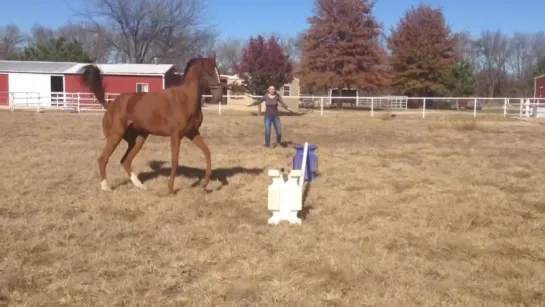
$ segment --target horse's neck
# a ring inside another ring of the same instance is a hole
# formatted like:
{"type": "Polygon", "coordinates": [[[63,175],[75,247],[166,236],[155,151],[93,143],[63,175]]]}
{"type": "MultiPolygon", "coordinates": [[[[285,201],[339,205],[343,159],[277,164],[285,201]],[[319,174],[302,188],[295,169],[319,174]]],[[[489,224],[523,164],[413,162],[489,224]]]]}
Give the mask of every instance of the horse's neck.
{"type": "Polygon", "coordinates": [[[200,77],[195,72],[190,69],[185,77],[183,82],[181,86],[180,86],[178,90],[186,92],[185,93],[190,101],[182,102],[180,103],[188,103],[189,106],[194,107],[196,111],[201,108],[202,88],[200,77]]]}

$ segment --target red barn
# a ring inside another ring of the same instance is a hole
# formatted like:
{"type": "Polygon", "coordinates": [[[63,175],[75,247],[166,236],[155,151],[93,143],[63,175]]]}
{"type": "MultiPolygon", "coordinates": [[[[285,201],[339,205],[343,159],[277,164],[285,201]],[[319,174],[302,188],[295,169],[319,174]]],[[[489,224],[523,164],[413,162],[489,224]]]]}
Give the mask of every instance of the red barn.
{"type": "Polygon", "coordinates": [[[0,106],[4,106],[9,105],[9,78],[8,74],[0,72],[0,106]]]}
{"type": "MultiPolygon", "coordinates": [[[[52,106],[59,107],[73,107],[77,104],[85,104],[93,108],[99,106],[94,97],[80,82],[81,68],[87,64],[70,62],[20,61],[6,61],[0,60],[0,105],[11,105],[18,104],[22,105],[37,104],[44,107],[52,106]]],[[[168,64],[95,64],[102,70],[105,89],[110,101],[118,94],[126,92],[156,92],[181,83],[181,77],[174,65],[168,64]]],[[[221,83],[226,84],[229,76],[220,75],[221,83]]],[[[224,102],[226,102],[226,91],[224,87],[224,102]]],[[[209,94],[206,90],[204,94],[209,94]]]]}
{"type": "Polygon", "coordinates": [[[64,72],[78,63],[61,62],[23,61],[0,61],[0,104],[5,105],[13,103],[41,103],[42,97],[44,101],[51,101],[52,92],[64,92],[64,72]]]}
{"type": "MultiPolygon", "coordinates": [[[[116,94],[128,92],[157,92],[169,87],[180,82],[179,75],[174,65],[168,64],[97,64],[103,74],[103,80],[106,93],[116,94]]],[[[80,70],[85,64],[78,64],[65,71],[65,92],[70,93],[89,92],[80,82],[80,70]]]]}
{"type": "MultiPolygon", "coordinates": [[[[62,97],[69,97],[79,93],[88,93],[88,90],[81,85],[79,70],[86,64],[69,62],[19,61],[0,61],[0,105],[21,104],[62,105],[62,97]]],[[[106,93],[117,94],[125,92],[156,92],[180,82],[180,77],[174,65],[168,64],[96,64],[102,70],[106,93]]]]}
{"type": "Polygon", "coordinates": [[[540,75],[542,76],[537,76],[535,79],[534,94],[534,98],[545,98],[545,75],[540,75]]]}

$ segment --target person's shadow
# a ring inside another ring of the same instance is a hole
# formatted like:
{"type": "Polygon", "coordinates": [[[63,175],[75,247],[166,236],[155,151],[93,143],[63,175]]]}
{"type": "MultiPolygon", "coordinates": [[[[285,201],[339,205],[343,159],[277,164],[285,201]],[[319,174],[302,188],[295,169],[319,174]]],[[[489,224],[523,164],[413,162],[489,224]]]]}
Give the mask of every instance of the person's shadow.
{"type": "MultiPolygon", "coordinates": [[[[224,186],[229,185],[228,178],[238,174],[244,174],[257,175],[262,174],[265,170],[258,168],[246,168],[239,166],[228,168],[217,168],[212,170],[211,181],[219,181],[222,185],[215,190],[219,190],[224,186]]],[[[171,168],[169,163],[165,161],[152,160],[148,164],[152,171],[147,171],[141,172],[138,176],[143,183],[149,180],[159,177],[168,177],[170,174],[171,168]]],[[[179,165],[177,168],[176,175],[191,179],[197,179],[190,187],[194,187],[198,186],[204,177],[205,170],[203,169],[179,165]]]]}

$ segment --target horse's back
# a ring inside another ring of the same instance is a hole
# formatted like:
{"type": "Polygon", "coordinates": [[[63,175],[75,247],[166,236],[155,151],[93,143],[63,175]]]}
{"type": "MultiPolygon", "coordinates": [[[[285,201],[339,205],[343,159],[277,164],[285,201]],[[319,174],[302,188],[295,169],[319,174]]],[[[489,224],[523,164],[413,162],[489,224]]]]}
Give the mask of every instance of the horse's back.
{"type": "Polygon", "coordinates": [[[180,128],[188,129],[188,125],[200,127],[202,120],[202,111],[198,110],[195,114],[188,110],[184,104],[179,103],[179,100],[187,99],[187,97],[177,97],[172,91],[168,91],[141,93],[126,93],[119,95],[111,105],[111,116],[116,117],[126,126],[132,125],[135,129],[144,131],[156,135],[167,136],[171,134],[173,129],[180,128]]]}

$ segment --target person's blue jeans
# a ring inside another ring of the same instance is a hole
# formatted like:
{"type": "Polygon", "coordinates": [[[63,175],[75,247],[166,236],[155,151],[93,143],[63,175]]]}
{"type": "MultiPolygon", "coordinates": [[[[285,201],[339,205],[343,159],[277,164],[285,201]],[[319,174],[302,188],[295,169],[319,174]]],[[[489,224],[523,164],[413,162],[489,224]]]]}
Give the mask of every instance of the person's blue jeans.
{"type": "Polygon", "coordinates": [[[281,126],[280,117],[277,115],[269,116],[271,115],[265,115],[264,117],[265,129],[265,145],[266,147],[270,147],[271,125],[273,125],[276,133],[277,144],[281,144],[282,137],[281,132],[281,126]]]}

